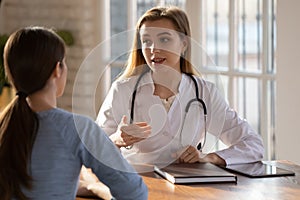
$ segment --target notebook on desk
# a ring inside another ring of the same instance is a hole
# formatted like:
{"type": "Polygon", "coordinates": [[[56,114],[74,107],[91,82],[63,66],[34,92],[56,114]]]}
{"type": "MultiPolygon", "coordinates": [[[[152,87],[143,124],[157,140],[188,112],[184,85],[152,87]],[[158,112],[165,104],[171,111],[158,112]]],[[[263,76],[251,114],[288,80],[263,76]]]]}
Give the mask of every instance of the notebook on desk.
{"type": "Polygon", "coordinates": [[[154,171],[161,176],[167,180],[174,184],[199,183],[210,183],[233,182],[237,182],[237,176],[217,166],[210,163],[174,163],[162,168],[158,166],[154,166],[154,171]]]}

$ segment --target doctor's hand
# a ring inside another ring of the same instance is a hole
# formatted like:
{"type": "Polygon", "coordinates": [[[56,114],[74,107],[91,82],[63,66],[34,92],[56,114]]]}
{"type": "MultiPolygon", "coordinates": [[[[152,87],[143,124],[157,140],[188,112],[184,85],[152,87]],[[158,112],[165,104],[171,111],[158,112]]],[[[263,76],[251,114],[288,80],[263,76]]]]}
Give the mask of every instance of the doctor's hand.
{"type": "Polygon", "coordinates": [[[178,160],[178,161],[182,163],[186,163],[205,162],[213,163],[213,164],[225,166],[226,164],[225,160],[223,159],[215,153],[204,154],[196,148],[192,146],[189,146],[177,153],[179,157],[178,160]]]}
{"type": "Polygon", "coordinates": [[[132,145],[147,138],[151,133],[151,126],[149,125],[145,122],[138,122],[131,124],[127,124],[127,117],[123,115],[121,122],[118,127],[118,131],[111,137],[110,137],[115,144],[120,148],[121,147],[127,147],[132,145]]]}
{"type": "Polygon", "coordinates": [[[201,154],[203,155],[199,157],[199,162],[208,162],[212,163],[216,165],[226,166],[226,164],[225,160],[215,153],[211,153],[207,154],[201,154]]]}
{"type": "Polygon", "coordinates": [[[196,148],[192,146],[189,146],[185,147],[185,148],[181,150],[176,153],[178,158],[178,162],[181,163],[192,163],[199,162],[199,159],[201,155],[201,152],[196,149],[196,148]]]}

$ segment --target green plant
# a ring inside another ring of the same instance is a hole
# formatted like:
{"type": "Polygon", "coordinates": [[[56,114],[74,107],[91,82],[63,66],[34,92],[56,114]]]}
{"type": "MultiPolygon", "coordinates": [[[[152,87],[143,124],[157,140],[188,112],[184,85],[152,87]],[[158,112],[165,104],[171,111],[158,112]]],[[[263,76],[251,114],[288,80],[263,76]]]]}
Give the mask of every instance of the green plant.
{"type": "Polygon", "coordinates": [[[67,46],[72,46],[74,43],[74,39],[72,34],[70,34],[72,33],[66,30],[57,30],[56,32],[64,41],[67,46]]]}
{"type": "Polygon", "coordinates": [[[0,35],[0,56],[1,54],[0,59],[0,94],[1,94],[3,86],[8,85],[9,85],[7,79],[5,75],[4,67],[3,58],[4,47],[6,42],[8,38],[8,35],[3,34],[5,35],[0,35]]]}

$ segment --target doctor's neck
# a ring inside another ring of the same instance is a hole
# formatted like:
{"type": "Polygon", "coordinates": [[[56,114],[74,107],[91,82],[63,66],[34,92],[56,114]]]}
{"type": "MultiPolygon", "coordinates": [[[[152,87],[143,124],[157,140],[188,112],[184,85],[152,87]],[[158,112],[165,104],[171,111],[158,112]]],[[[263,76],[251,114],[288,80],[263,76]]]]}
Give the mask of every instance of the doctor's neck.
{"type": "Polygon", "coordinates": [[[167,73],[162,73],[152,72],[152,77],[154,84],[154,95],[156,95],[163,99],[167,99],[172,96],[177,94],[178,92],[179,85],[182,77],[182,74],[177,71],[173,70],[172,70],[167,73]]]}

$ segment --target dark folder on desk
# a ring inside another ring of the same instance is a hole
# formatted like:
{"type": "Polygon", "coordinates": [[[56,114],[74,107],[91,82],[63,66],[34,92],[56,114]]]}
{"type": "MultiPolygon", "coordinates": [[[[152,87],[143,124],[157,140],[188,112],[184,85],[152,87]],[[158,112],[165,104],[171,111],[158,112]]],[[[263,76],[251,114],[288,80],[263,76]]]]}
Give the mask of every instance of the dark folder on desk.
{"type": "Polygon", "coordinates": [[[238,164],[228,165],[224,168],[234,173],[238,173],[245,176],[252,178],[258,178],[282,176],[294,176],[295,174],[294,172],[284,169],[268,164],[261,162],[253,162],[255,163],[242,164],[238,164]]]}
{"type": "Polygon", "coordinates": [[[229,182],[236,182],[237,180],[237,176],[231,173],[224,170],[217,166],[210,163],[174,163],[162,168],[158,167],[160,166],[155,166],[154,169],[155,172],[172,183],[176,184],[195,183],[206,183],[229,182]]]}

